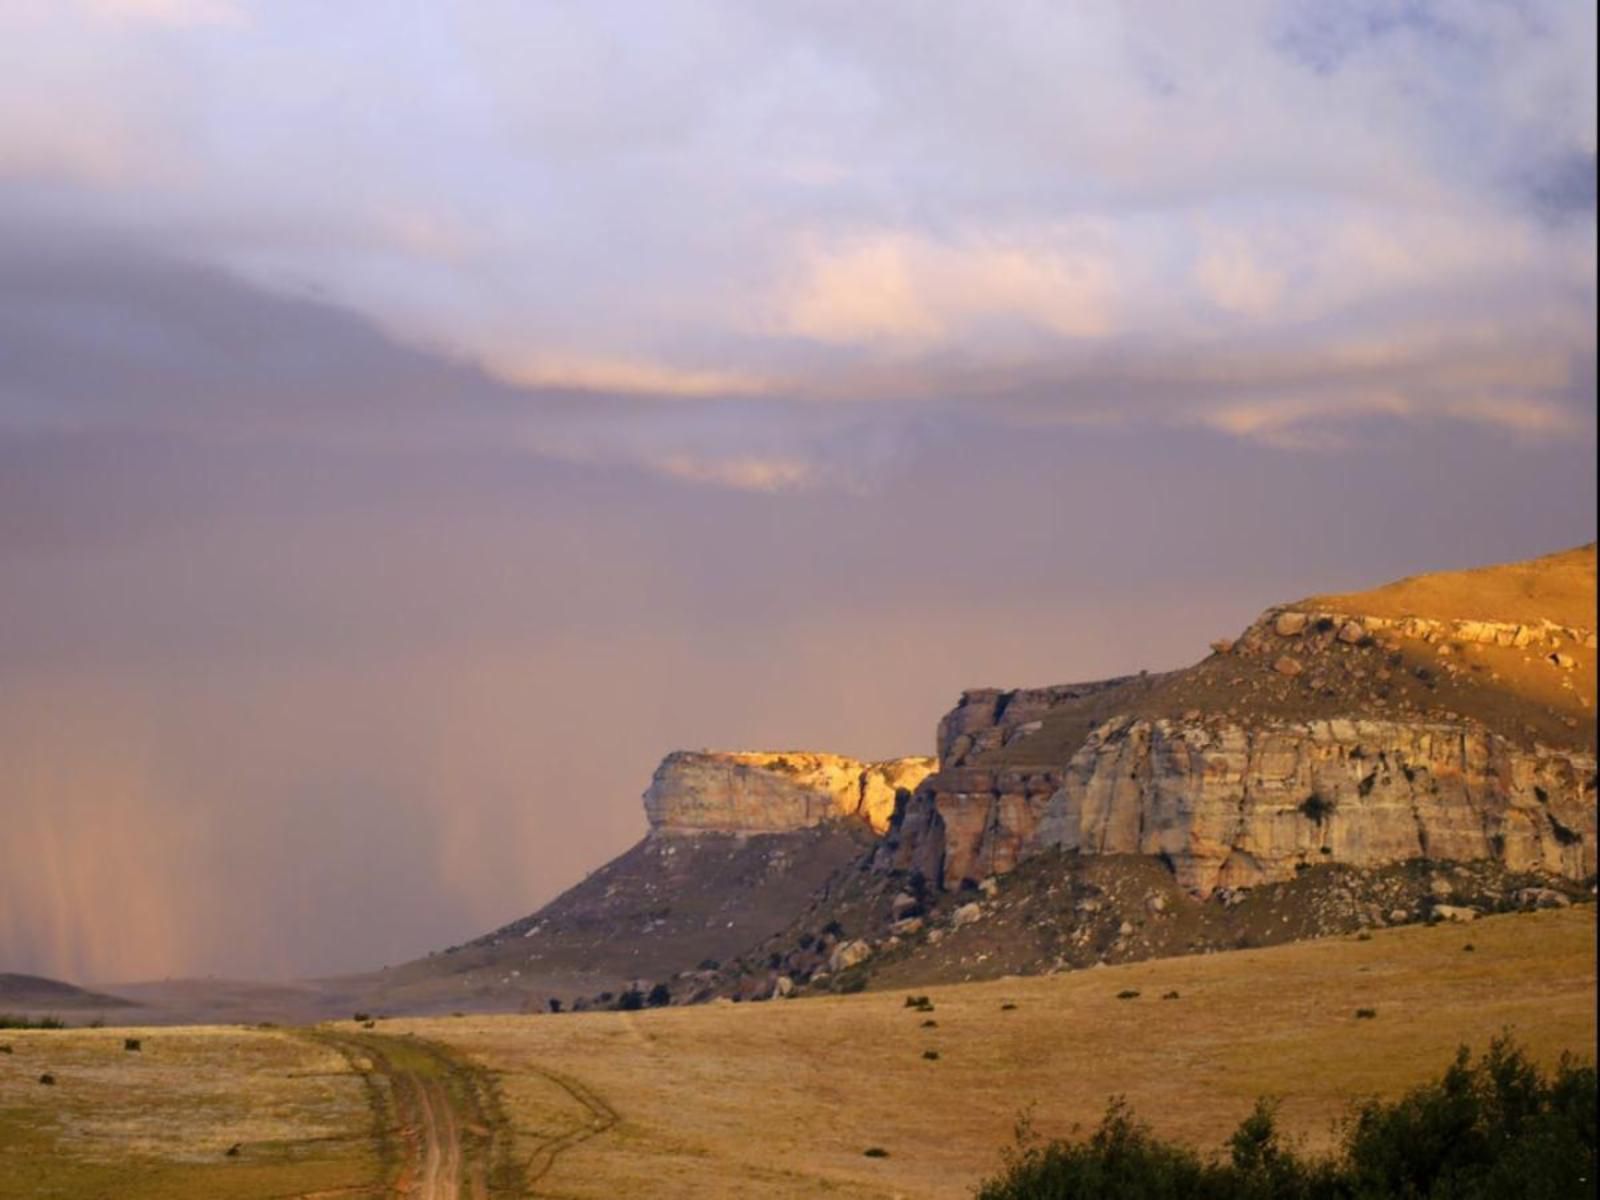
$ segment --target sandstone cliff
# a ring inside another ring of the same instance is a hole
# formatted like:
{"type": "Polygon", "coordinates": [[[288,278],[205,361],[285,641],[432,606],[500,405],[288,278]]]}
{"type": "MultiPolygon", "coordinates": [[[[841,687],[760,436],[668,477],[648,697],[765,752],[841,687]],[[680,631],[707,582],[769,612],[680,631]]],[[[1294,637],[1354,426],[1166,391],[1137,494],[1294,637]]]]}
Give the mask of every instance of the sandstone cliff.
{"type": "Polygon", "coordinates": [[[1319,862],[1368,867],[1421,858],[1492,861],[1508,869],[1583,879],[1596,871],[1595,633],[1573,621],[1595,597],[1593,546],[1529,563],[1409,580],[1374,591],[1269,608],[1237,638],[1216,641],[1211,657],[1183,671],[1029,690],[968,692],[939,725],[940,767],[896,813],[877,860],[948,887],[1006,872],[1042,850],[1159,856],[1195,895],[1285,879],[1319,862]],[[1410,611],[1407,602],[1431,602],[1436,612],[1410,611]],[[1540,590],[1546,576],[1559,579],[1559,589],[1540,590]]]}
{"type": "Polygon", "coordinates": [[[1007,872],[1028,856],[1053,848],[1092,854],[1141,854],[1163,857],[1182,886],[1198,894],[1292,878],[1297,870],[1322,862],[1372,866],[1422,857],[1496,861],[1509,869],[1583,878],[1596,872],[1595,759],[1591,754],[1543,747],[1528,752],[1478,727],[1343,719],[1248,728],[1233,724],[1124,718],[1107,720],[1062,767],[956,767],[930,778],[897,817],[885,863],[947,885],[1007,872]]]}
{"type": "Polygon", "coordinates": [[[868,763],[837,755],[803,752],[739,752],[677,751],[664,758],[642,799],[653,834],[738,833],[771,833],[806,829],[831,819],[859,817],[879,833],[887,829],[898,791],[913,791],[934,768],[934,759],[908,758],[868,763]]]}

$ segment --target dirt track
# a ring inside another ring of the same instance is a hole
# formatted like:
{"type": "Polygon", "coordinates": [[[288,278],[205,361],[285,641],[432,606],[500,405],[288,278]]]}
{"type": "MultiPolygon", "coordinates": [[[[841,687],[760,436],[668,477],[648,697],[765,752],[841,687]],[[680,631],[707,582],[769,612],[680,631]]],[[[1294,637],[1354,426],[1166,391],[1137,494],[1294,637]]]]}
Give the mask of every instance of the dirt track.
{"type": "Polygon", "coordinates": [[[614,1127],[620,1119],[619,1114],[599,1095],[582,1083],[568,1076],[547,1069],[535,1068],[536,1073],[563,1090],[588,1113],[588,1122],[560,1134],[547,1137],[538,1144],[526,1170],[527,1180],[530,1185],[543,1180],[563,1152],[614,1127]]]}
{"type": "Polygon", "coordinates": [[[495,1196],[524,1195],[525,1173],[511,1156],[511,1136],[490,1076],[483,1069],[441,1045],[418,1038],[320,1030],[311,1035],[338,1049],[364,1078],[377,1119],[380,1155],[391,1178],[387,1186],[398,1194],[418,1200],[487,1200],[495,1196]]]}
{"type": "Polygon", "coordinates": [[[569,1075],[536,1067],[528,1068],[567,1095],[583,1113],[580,1121],[561,1131],[539,1134],[524,1129],[520,1155],[514,1152],[513,1131],[505,1115],[494,1080],[485,1069],[446,1045],[419,1037],[335,1031],[322,1027],[309,1035],[339,1050],[365,1080],[376,1120],[380,1155],[387,1177],[379,1190],[417,1200],[488,1200],[536,1195],[535,1186],[549,1173],[564,1152],[616,1126],[620,1116],[599,1094],[569,1075]]]}

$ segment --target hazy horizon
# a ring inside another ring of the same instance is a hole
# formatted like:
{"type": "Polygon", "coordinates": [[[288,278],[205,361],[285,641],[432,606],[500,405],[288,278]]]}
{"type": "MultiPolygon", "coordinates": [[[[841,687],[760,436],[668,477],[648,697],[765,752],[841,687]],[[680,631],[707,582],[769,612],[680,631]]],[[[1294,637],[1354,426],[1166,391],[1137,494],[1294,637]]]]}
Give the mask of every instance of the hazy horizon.
{"type": "Polygon", "coordinates": [[[935,721],[965,687],[1040,684],[1184,665],[1278,600],[1562,549],[1595,539],[1595,11],[1578,6],[1153,5],[960,9],[826,4],[760,12],[734,4],[407,7],[201,0],[22,0],[0,21],[0,349],[0,967],[97,983],[206,973],[280,979],[374,968],[461,941],[533,910],[644,834],[639,798],[659,757],[678,747],[827,749],[870,759],[931,751],[935,721]]]}

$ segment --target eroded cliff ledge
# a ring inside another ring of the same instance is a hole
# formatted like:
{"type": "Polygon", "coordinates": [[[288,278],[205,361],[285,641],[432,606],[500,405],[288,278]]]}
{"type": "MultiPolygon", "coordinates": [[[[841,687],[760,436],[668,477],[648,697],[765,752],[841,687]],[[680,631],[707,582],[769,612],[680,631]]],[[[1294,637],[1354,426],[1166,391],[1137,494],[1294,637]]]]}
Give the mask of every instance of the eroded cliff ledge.
{"type": "Polygon", "coordinates": [[[877,857],[880,866],[913,871],[946,887],[999,874],[1042,851],[1159,856],[1195,895],[1282,880],[1321,862],[1373,867],[1419,858],[1492,861],[1512,871],[1584,879],[1596,873],[1595,631],[1575,622],[1594,606],[1595,551],[1593,545],[1526,563],[1415,578],[1362,594],[1320,598],[1268,609],[1238,637],[1217,640],[1209,657],[1185,670],[1044,688],[968,691],[938,727],[939,768],[898,811],[877,857]]]}
{"type": "Polygon", "coordinates": [[[1247,728],[1224,722],[1152,720],[1113,717],[1091,733],[1082,748],[1062,767],[955,767],[930,778],[898,815],[884,848],[886,865],[921,872],[946,887],[1007,872],[1023,859],[1049,849],[1098,854],[1132,853],[1163,857],[1181,885],[1198,894],[1292,878],[1297,870],[1323,862],[1372,867],[1419,857],[1495,861],[1510,869],[1583,879],[1596,871],[1595,758],[1587,753],[1541,747],[1529,751],[1478,727],[1340,719],[1247,728]]]}
{"type": "Polygon", "coordinates": [[[868,763],[838,755],[807,752],[678,751],[668,755],[657,768],[643,801],[652,834],[737,833],[774,833],[809,828],[831,819],[859,817],[880,833],[888,827],[898,792],[915,790],[936,767],[934,758],[913,757],[868,763]]]}

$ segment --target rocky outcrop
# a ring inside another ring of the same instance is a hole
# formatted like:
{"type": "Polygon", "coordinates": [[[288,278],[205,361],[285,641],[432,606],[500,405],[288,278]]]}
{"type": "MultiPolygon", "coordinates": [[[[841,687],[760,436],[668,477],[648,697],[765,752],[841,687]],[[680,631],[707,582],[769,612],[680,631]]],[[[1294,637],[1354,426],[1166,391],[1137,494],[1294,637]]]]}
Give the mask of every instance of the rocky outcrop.
{"type": "Polygon", "coordinates": [[[867,763],[837,755],[810,753],[678,751],[664,758],[643,798],[652,834],[771,833],[806,829],[831,819],[859,817],[880,833],[887,827],[898,793],[913,791],[935,767],[932,758],[909,758],[867,763]]]}
{"type": "MultiPolygon", "coordinates": [[[[1598,641],[1593,631],[1544,620],[1530,623],[1501,622],[1488,620],[1436,620],[1417,616],[1387,617],[1329,611],[1304,611],[1291,608],[1268,609],[1244,634],[1239,643],[1263,647],[1271,645],[1268,632],[1280,638],[1293,638],[1315,629],[1336,630],[1340,640],[1356,645],[1366,639],[1397,635],[1434,644],[1444,642],[1516,648],[1558,649],[1563,646],[1579,646],[1593,651],[1598,641]]],[[[1222,653],[1231,652],[1236,644],[1230,640],[1222,653]]]]}
{"type": "Polygon", "coordinates": [[[957,706],[940,721],[937,732],[937,752],[941,768],[959,767],[976,757],[1008,745],[1037,731],[1045,715],[1060,706],[1120,687],[1138,677],[1129,676],[1105,680],[1025,689],[974,689],[963,692],[957,706]]]}
{"type": "Polygon", "coordinates": [[[1167,861],[1181,885],[1198,894],[1292,878],[1297,869],[1321,862],[1374,866],[1418,858],[1495,861],[1514,871],[1537,871],[1579,880],[1596,871],[1595,757],[1541,746],[1527,750],[1478,726],[1369,720],[1327,720],[1248,727],[1216,720],[1191,722],[1121,717],[1106,722],[1058,769],[957,767],[934,774],[896,814],[877,861],[886,867],[918,871],[943,887],[1008,871],[1024,858],[1053,848],[1089,854],[1143,854],[1167,861]]]}
{"type": "Polygon", "coordinates": [[[936,760],[924,757],[907,757],[862,765],[859,780],[859,798],[852,813],[862,818],[879,834],[886,830],[893,815],[897,799],[901,793],[911,794],[936,769],[936,760]]]}

